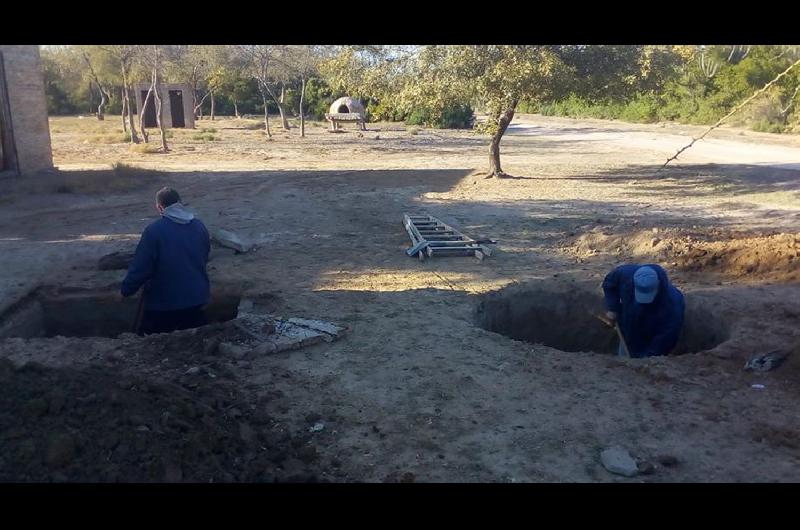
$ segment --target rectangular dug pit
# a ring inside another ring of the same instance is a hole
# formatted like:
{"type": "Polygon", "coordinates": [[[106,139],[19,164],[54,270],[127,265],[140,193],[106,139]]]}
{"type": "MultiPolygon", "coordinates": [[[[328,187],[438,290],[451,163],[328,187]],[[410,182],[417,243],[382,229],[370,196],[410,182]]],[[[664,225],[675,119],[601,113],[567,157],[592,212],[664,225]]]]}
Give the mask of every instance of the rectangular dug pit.
{"type": "MultiPolygon", "coordinates": [[[[59,336],[70,337],[116,337],[123,333],[132,332],[139,302],[138,297],[127,298],[121,301],[114,297],[114,292],[80,289],[41,288],[10,308],[0,319],[0,339],[13,337],[28,338],[43,338],[59,336]]],[[[241,297],[240,292],[227,288],[212,289],[211,301],[205,309],[209,323],[222,322],[236,318],[241,297]]]]}

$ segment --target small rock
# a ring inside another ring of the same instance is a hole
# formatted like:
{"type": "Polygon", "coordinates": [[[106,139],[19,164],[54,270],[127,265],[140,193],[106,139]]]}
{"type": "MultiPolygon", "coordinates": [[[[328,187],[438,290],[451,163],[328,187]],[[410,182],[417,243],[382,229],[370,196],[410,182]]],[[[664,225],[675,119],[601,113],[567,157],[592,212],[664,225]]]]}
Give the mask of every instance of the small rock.
{"type": "Polygon", "coordinates": [[[659,238],[652,238],[651,241],[651,247],[654,247],[658,245],[661,241],[661,239],[659,238]]]}
{"type": "Polygon", "coordinates": [[[309,428],[309,432],[321,432],[325,427],[323,423],[319,422],[313,425],[313,426],[309,428]]]}
{"type": "Polygon", "coordinates": [[[194,375],[199,373],[200,372],[200,368],[195,366],[188,369],[184,374],[185,375],[194,375]]]}
{"type": "Polygon", "coordinates": [[[745,366],[745,370],[752,370],[760,372],[765,372],[777,367],[785,360],[789,353],[789,350],[774,350],[764,354],[755,354],[749,358],[745,366]]]}
{"type": "Polygon", "coordinates": [[[612,447],[601,452],[601,460],[602,464],[609,472],[629,477],[635,476],[638,472],[638,468],[636,462],[624,448],[618,447],[612,447]]]}

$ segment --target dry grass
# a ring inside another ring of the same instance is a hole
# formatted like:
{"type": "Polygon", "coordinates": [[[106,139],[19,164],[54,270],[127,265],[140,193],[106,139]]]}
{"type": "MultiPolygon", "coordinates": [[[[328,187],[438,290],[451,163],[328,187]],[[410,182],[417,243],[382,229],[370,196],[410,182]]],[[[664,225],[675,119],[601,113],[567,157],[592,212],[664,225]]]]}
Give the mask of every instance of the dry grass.
{"type": "Polygon", "coordinates": [[[141,143],[139,144],[131,145],[129,149],[134,152],[138,153],[149,154],[157,153],[161,152],[159,146],[153,143],[141,143]]]}
{"type": "Polygon", "coordinates": [[[125,143],[130,142],[130,133],[105,133],[107,134],[94,135],[88,138],[88,143],[103,144],[108,144],[125,143]]]}
{"type": "Polygon", "coordinates": [[[205,142],[210,141],[217,141],[221,139],[217,137],[211,132],[207,132],[204,130],[194,134],[190,137],[192,140],[205,142]]]}

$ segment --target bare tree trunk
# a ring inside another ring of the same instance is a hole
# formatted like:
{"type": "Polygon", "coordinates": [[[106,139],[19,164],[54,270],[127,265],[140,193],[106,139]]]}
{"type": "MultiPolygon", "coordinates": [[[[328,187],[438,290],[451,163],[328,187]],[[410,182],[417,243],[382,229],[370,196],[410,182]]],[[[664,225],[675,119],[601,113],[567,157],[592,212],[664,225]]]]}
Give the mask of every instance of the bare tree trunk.
{"type": "Polygon", "coordinates": [[[233,101],[233,104],[235,113],[235,117],[238,119],[241,117],[238,110],[238,106],[236,101],[233,101]]]}
{"type": "Polygon", "coordinates": [[[215,100],[213,91],[210,91],[211,105],[210,118],[211,122],[215,120],[215,100]]]}
{"type": "Polygon", "coordinates": [[[490,155],[489,160],[490,170],[487,178],[495,177],[500,178],[508,176],[502,170],[500,162],[500,142],[514,116],[518,100],[514,99],[509,107],[499,115],[497,131],[494,134],[490,143],[490,155]]]}
{"type": "Polygon", "coordinates": [[[262,93],[262,98],[264,105],[264,110],[265,128],[267,136],[270,138],[272,137],[271,134],[268,117],[268,104],[267,100],[266,95],[262,93]]]}
{"type": "Polygon", "coordinates": [[[104,119],[104,108],[108,99],[108,95],[94,69],[89,58],[88,54],[84,52],[83,57],[88,68],[93,81],[97,85],[100,95],[101,101],[97,108],[96,118],[102,122],[104,119]]]}
{"type": "Polygon", "coordinates": [[[283,128],[286,130],[289,130],[289,126],[284,107],[285,86],[281,85],[281,91],[280,100],[276,102],[278,106],[283,128]]]}
{"type": "Polygon", "coordinates": [[[300,136],[304,138],[304,97],[306,86],[306,80],[304,76],[302,79],[301,93],[299,106],[300,116],[300,126],[301,132],[300,136]]]}
{"type": "Polygon", "coordinates": [[[98,83],[98,87],[101,99],[100,103],[97,108],[96,118],[100,121],[104,121],[104,108],[108,100],[106,91],[98,83]]]}
{"type": "Polygon", "coordinates": [[[190,80],[192,91],[192,106],[194,114],[195,119],[199,119],[198,114],[197,89],[198,81],[197,77],[197,73],[198,65],[194,65],[192,75],[190,80]]]}
{"type": "Polygon", "coordinates": [[[145,143],[149,143],[149,136],[146,129],[144,114],[145,116],[145,110],[153,92],[153,87],[152,83],[149,89],[143,102],[142,107],[140,110],[140,126],[143,138],[145,143]]]}
{"type": "Polygon", "coordinates": [[[123,127],[123,133],[127,133],[128,132],[127,127],[126,117],[127,109],[127,102],[123,94],[122,100],[122,104],[121,119],[123,127]]]}
{"type": "Polygon", "coordinates": [[[90,98],[88,112],[89,114],[93,114],[94,108],[94,96],[95,98],[94,89],[94,85],[90,80],[88,84],[90,98]]]}
{"type": "Polygon", "coordinates": [[[213,89],[209,89],[200,100],[198,103],[195,96],[195,105],[194,109],[195,115],[198,119],[202,119],[203,115],[203,111],[202,106],[206,99],[211,95],[211,107],[212,105],[211,114],[213,120],[215,101],[214,103],[213,89]]]}
{"type": "Polygon", "coordinates": [[[156,50],[156,59],[155,66],[153,70],[153,79],[154,93],[156,108],[156,119],[159,130],[160,130],[161,144],[162,151],[165,153],[169,151],[166,139],[165,130],[162,118],[162,112],[163,110],[159,87],[158,70],[158,53],[156,50]]]}
{"type": "MultiPolygon", "coordinates": [[[[130,131],[131,141],[132,144],[138,144],[139,142],[134,122],[127,78],[127,73],[124,65],[122,69],[123,91],[123,102],[127,111],[127,117],[130,131]]],[[[125,118],[123,115],[123,121],[125,118]]]]}

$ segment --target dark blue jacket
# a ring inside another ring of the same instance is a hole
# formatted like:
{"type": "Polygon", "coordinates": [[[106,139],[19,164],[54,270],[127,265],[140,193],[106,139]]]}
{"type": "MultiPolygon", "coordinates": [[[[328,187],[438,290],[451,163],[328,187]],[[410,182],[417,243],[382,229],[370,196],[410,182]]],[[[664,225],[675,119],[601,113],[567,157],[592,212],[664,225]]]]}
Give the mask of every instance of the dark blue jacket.
{"type": "Polygon", "coordinates": [[[207,304],[209,300],[209,280],[206,269],[210,248],[210,240],[208,231],[202,222],[196,218],[185,224],[181,224],[163,217],[148,226],[144,231],[136,249],[135,256],[121,287],[122,296],[132,296],[144,284],[145,309],[153,311],[173,311],[207,304]]]}
{"type": "Polygon", "coordinates": [[[620,330],[627,344],[631,357],[645,357],[668,354],[676,345],[683,325],[685,304],[683,295],[669,280],[666,271],[660,266],[653,264],[645,265],[655,269],[659,279],[659,292],[651,304],[640,304],[635,301],[633,275],[641,265],[631,264],[617,267],[606,276],[602,285],[608,310],[617,313],[620,330]]]}

